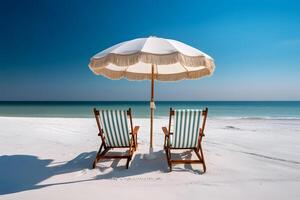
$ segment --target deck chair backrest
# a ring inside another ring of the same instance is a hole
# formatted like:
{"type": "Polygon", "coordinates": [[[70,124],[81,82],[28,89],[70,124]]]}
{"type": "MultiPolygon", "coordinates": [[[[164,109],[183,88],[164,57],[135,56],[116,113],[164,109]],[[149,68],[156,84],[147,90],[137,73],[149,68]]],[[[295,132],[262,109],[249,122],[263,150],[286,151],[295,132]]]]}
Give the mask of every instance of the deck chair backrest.
{"type": "Polygon", "coordinates": [[[126,147],[130,146],[130,129],[131,125],[128,118],[128,112],[130,112],[130,109],[129,111],[125,110],[100,110],[98,111],[99,127],[101,133],[101,130],[104,137],[106,147],[126,147]]]}
{"type": "Polygon", "coordinates": [[[172,148],[193,148],[197,146],[199,137],[199,133],[201,126],[202,111],[200,110],[174,110],[174,122],[173,127],[174,131],[172,137],[172,148]]]}

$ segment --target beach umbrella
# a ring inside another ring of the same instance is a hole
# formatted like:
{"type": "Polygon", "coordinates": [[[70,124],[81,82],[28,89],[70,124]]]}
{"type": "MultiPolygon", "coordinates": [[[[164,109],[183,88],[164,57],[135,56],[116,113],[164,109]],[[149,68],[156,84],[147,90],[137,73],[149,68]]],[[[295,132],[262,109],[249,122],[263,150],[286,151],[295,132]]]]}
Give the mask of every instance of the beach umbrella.
{"type": "Polygon", "coordinates": [[[196,79],[213,74],[215,66],[213,60],[210,56],[199,50],[176,40],[160,38],[151,36],[147,38],[139,38],[117,44],[96,54],[90,59],[89,68],[97,75],[101,75],[111,79],[117,79],[126,78],[129,80],[151,80],[150,120],[150,156],[153,151],[153,122],[155,105],[154,102],[154,80],[163,81],[176,81],[184,79],[196,79]]]}

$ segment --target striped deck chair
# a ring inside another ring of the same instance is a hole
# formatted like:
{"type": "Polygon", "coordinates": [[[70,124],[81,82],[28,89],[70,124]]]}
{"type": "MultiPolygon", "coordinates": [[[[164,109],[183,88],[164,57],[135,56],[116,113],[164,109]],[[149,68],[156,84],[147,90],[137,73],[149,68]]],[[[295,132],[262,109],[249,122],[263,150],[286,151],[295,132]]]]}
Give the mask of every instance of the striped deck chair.
{"type": "Polygon", "coordinates": [[[131,109],[127,110],[98,110],[95,108],[93,109],[96,120],[97,126],[99,130],[99,135],[102,142],[93,164],[94,169],[97,163],[101,159],[114,159],[112,158],[121,159],[127,159],[126,168],[128,169],[133,153],[137,150],[137,134],[140,126],[135,126],[133,129],[131,109]],[[125,155],[105,155],[108,151],[115,148],[123,148],[128,149],[125,155]]]}
{"type": "Polygon", "coordinates": [[[203,171],[206,172],[206,167],[202,148],[201,144],[205,126],[208,111],[208,107],[203,110],[173,110],[170,107],[169,124],[169,128],[161,127],[165,135],[164,147],[166,154],[168,165],[171,172],[172,170],[172,164],[198,163],[203,164],[203,171]],[[171,158],[171,149],[189,149],[194,150],[198,159],[196,160],[176,160],[171,158]],[[202,126],[200,125],[202,121],[202,126]]]}

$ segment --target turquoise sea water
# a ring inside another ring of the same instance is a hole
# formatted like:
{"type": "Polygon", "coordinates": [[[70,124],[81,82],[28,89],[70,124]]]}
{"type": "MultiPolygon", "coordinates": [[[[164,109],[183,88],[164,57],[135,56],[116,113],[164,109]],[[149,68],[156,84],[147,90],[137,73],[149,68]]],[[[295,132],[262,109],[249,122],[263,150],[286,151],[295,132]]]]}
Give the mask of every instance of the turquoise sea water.
{"type": "MultiPolygon", "coordinates": [[[[162,117],[167,117],[169,112],[170,107],[175,108],[202,108],[209,107],[209,117],[220,118],[245,118],[288,119],[300,119],[300,101],[199,101],[160,101],[156,103],[155,117],[159,118],[162,117]]],[[[0,102],[0,116],[35,117],[78,117],[82,118],[93,117],[92,110],[93,106],[99,109],[126,109],[130,107],[132,108],[134,117],[149,117],[149,102],[138,101],[107,102],[96,102],[91,102],[0,102]]]]}

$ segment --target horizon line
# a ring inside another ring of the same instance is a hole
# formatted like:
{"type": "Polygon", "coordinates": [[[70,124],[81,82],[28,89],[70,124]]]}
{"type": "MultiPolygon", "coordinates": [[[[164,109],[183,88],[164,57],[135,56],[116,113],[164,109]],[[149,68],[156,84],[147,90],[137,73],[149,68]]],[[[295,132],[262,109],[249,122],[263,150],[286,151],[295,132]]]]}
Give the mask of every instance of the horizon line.
{"type": "MultiPolygon", "coordinates": [[[[13,103],[26,102],[30,103],[31,102],[35,103],[42,102],[54,102],[52,103],[59,102],[150,102],[150,100],[0,100],[0,103],[13,103]]],[[[300,100],[157,100],[154,102],[300,102],[300,100]]]]}

